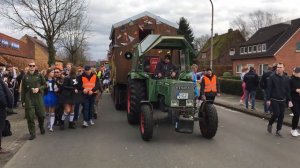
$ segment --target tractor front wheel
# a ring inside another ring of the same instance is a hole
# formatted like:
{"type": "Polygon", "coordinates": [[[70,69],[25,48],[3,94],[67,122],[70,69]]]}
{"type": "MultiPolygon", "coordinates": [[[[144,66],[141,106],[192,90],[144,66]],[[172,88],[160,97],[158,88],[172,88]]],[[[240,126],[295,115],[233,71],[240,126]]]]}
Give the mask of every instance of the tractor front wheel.
{"type": "Polygon", "coordinates": [[[152,139],[153,133],[154,120],[153,119],[153,112],[150,106],[151,105],[145,105],[145,104],[141,106],[140,121],[139,123],[140,131],[142,138],[144,141],[148,141],[152,139]]]}
{"type": "Polygon", "coordinates": [[[213,138],[216,134],[218,127],[218,118],[217,111],[214,105],[210,103],[205,103],[203,108],[200,109],[199,114],[199,124],[202,135],[204,137],[208,139],[209,139],[213,138]]]}

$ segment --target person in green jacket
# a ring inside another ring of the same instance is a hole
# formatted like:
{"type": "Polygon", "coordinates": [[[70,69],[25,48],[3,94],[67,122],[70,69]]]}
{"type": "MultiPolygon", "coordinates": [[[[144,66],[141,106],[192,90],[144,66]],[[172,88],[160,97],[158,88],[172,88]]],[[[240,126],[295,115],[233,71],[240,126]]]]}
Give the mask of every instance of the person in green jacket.
{"type": "Polygon", "coordinates": [[[41,134],[45,134],[44,124],[45,112],[45,108],[43,100],[43,92],[44,90],[47,86],[46,82],[43,76],[36,71],[36,66],[34,62],[31,63],[29,63],[29,69],[28,73],[24,75],[22,83],[22,90],[21,94],[22,94],[21,100],[22,98],[22,103],[25,103],[25,114],[27,121],[29,131],[30,135],[29,140],[33,140],[36,136],[35,131],[35,125],[34,118],[36,114],[38,120],[40,131],[41,134]]]}

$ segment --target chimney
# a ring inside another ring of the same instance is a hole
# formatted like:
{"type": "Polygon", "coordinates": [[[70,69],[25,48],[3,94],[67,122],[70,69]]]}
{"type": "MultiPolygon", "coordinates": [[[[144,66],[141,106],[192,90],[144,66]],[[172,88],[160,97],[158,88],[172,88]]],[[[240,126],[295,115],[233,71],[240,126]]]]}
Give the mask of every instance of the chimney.
{"type": "Polygon", "coordinates": [[[218,33],[215,33],[214,37],[218,37],[218,33]]]}
{"type": "Polygon", "coordinates": [[[234,32],[233,31],[233,29],[231,27],[229,30],[228,28],[228,33],[234,32]]]}
{"type": "Polygon", "coordinates": [[[35,39],[37,39],[37,36],[32,37],[35,39]]]}

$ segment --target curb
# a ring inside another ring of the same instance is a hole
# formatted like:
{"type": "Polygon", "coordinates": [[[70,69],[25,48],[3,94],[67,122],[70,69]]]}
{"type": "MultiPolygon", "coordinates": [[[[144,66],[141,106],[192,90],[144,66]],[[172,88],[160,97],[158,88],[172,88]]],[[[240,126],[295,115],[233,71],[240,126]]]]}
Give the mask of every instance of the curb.
{"type": "MultiPolygon", "coordinates": [[[[262,118],[268,119],[269,120],[271,116],[272,115],[265,116],[262,112],[258,111],[254,112],[253,111],[242,108],[224,103],[216,101],[215,100],[214,104],[220,106],[233,110],[241,112],[245,114],[246,114],[257,117],[262,118]]],[[[283,121],[283,124],[290,127],[293,125],[289,122],[285,121],[283,121]]],[[[300,127],[299,125],[298,128],[300,127]]]]}

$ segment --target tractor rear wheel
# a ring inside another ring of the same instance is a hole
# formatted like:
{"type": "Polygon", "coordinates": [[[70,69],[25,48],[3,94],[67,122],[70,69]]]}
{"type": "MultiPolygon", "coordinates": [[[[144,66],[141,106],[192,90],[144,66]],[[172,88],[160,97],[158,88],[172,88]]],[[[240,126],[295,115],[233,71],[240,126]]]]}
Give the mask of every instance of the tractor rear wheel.
{"type": "Polygon", "coordinates": [[[210,103],[205,103],[203,108],[200,109],[203,109],[199,111],[199,126],[203,137],[209,139],[213,138],[216,134],[218,127],[218,118],[217,111],[214,105],[210,103]]]}
{"type": "Polygon", "coordinates": [[[146,88],[144,82],[139,80],[134,80],[128,79],[127,98],[127,119],[129,124],[138,124],[139,120],[139,116],[141,107],[141,100],[147,99],[146,98],[146,88]]]}
{"type": "Polygon", "coordinates": [[[148,141],[152,139],[153,133],[153,127],[154,123],[153,118],[153,112],[150,106],[151,105],[142,105],[141,108],[140,118],[140,122],[139,127],[140,127],[140,131],[142,138],[144,141],[148,141]]]}

